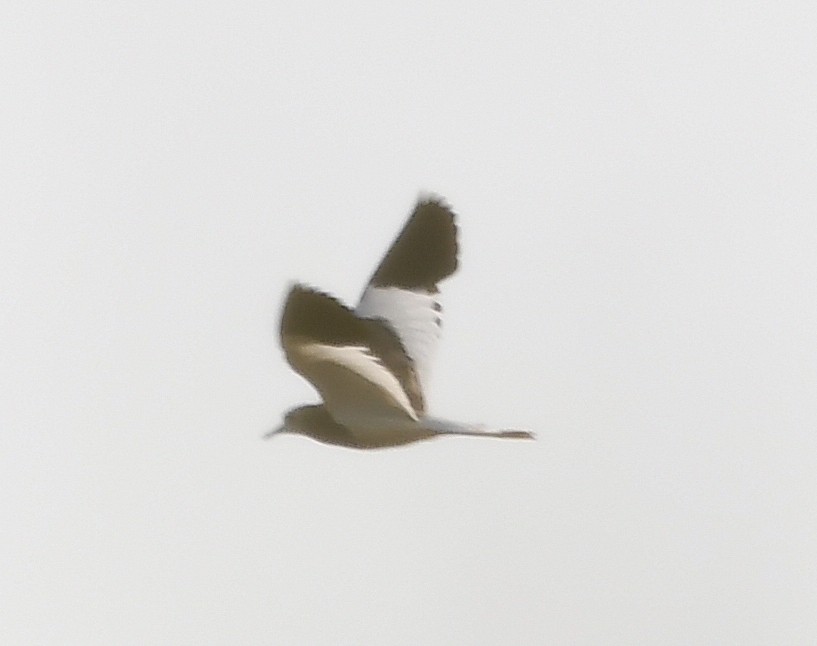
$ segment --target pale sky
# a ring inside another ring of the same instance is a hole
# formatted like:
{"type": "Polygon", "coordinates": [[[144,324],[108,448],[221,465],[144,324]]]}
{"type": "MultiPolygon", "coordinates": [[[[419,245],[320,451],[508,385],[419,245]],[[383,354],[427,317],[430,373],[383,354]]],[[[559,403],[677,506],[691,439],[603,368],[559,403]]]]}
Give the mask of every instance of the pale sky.
{"type": "Polygon", "coordinates": [[[817,249],[817,11],[811,3],[653,2],[470,3],[68,2],[6,1],[0,15],[0,643],[24,645],[630,645],[817,644],[817,249]],[[393,450],[358,452],[291,436],[262,441],[287,408],[318,397],[285,363],[277,342],[278,313],[288,284],[299,278],[355,304],[364,282],[423,190],[443,195],[459,215],[461,270],[444,285],[445,333],[428,399],[436,416],[534,430],[537,443],[451,437],[393,450]]]}

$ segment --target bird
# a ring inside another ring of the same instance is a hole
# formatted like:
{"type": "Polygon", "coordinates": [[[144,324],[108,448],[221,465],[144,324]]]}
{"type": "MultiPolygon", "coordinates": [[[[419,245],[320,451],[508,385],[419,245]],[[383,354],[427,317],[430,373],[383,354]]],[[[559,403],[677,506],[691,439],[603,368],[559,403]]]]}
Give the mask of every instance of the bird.
{"type": "Polygon", "coordinates": [[[534,439],[529,431],[489,428],[430,416],[427,411],[426,392],[432,359],[441,336],[442,309],[438,284],[452,275],[458,268],[458,231],[454,213],[442,197],[421,195],[406,222],[369,279],[356,308],[352,309],[331,295],[302,283],[292,284],[285,299],[280,322],[280,343],[289,365],[315,387],[323,403],[300,406],[287,411],[282,424],[265,435],[266,439],[284,433],[302,434],[322,443],[357,449],[377,449],[400,446],[441,436],[470,436],[521,439],[534,439]]]}

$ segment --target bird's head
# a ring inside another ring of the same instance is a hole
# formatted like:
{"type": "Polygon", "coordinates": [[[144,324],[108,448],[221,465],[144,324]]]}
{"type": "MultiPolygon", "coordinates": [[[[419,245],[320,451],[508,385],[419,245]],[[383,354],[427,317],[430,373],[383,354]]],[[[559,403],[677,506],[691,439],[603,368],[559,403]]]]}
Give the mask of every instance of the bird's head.
{"type": "Polygon", "coordinates": [[[322,410],[322,406],[303,406],[289,410],[284,416],[282,424],[278,427],[268,432],[264,437],[267,438],[283,433],[292,433],[309,435],[309,429],[317,423],[320,416],[317,408],[322,410]]]}
{"type": "Polygon", "coordinates": [[[317,405],[308,405],[289,410],[285,415],[282,425],[267,433],[264,437],[269,438],[281,433],[290,433],[306,435],[320,442],[339,445],[355,447],[359,446],[357,441],[353,438],[347,429],[334,421],[323,406],[317,405]]]}
{"type": "Polygon", "coordinates": [[[333,425],[334,423],[331,418],[325,410],[323,406],[315,405],[309,405],[290,409],[284,416],[282,424],[265,435],[268,438],[281,433],[290,433],[314,436],[315,430],[320,428],[329,424],[333,425]]]}

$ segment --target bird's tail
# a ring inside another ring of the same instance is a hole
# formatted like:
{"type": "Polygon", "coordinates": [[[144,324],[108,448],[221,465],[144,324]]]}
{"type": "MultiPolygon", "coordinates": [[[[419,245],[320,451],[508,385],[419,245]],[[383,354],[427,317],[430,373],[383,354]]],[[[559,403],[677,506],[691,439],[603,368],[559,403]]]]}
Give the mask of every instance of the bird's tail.
{"type": "Polygon", "coordinates": [[[424,428],[435,433],[441,434],[464,435],[502,438],[513,439],[535,439],[535,435],[529,431],[510,429],[495,429],[486,427],[481,425],[464,423],[433,417],[423,417],[420,421],[424,428]]]}

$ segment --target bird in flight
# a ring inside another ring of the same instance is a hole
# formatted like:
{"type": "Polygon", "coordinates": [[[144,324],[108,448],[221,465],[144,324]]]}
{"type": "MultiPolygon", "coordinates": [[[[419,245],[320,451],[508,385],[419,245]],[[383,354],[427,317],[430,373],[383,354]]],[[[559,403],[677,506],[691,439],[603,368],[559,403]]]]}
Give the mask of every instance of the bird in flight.
{"type": "Polygon", "coordinates": [[[324,404],[300,406],[287,412],[283,424],[264,437],[286,432],[302,434],[324,443],[363,449],[393,447],[444,435],[462,435],[505,438],[534,438],[528,431],[495,429],[428,416],[425,395],[430,363],[441,335],[442,310],[437,284],[454,273],[458,265],[457,229],[451,209],[439,198],[423,198],[418,203],[367,284],[354,311],[330,295],[298,283],[291,287],[281,315],[280,340],[286,357],[293,369],[307,379],[320,394],[324,404]]]}

